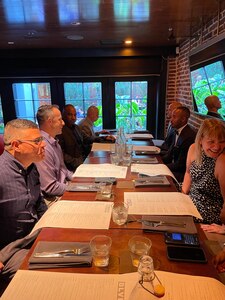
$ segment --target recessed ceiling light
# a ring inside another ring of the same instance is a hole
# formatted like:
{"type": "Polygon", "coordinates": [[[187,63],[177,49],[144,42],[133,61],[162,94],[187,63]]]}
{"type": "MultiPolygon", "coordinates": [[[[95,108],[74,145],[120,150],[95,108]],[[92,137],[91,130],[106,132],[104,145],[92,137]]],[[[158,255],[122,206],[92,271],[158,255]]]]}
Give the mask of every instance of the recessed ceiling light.
{"type": "Polygon", "coordinates": [[[70,40],[74,40],[79,41],[77,40],[82,40],[85,38],[83,36],[79,35],[68,35],[66,38],[70,40]]]}
{"type": "Polygon", "coordinates": [[[127,45],[131,45],[132,44],[132,40],[126,40],[123,42],[127,45]]]}
{"type": "Polygon", "coordinates": [[[14,43],[14,41],[8,41],[8,45],[13,45],[14,43]]]}
{"type": "Polygon", "coordinates": [[[76,26],[82,25],[81,24],[81,23],[77,21],[75,21],[71,23],[71,25],[76,26]]]}

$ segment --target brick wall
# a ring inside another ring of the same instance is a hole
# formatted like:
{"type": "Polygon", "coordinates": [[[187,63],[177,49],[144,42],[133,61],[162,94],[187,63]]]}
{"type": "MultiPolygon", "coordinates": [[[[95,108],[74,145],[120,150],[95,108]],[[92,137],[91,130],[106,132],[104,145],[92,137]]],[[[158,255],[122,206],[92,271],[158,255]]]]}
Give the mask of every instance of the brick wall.
{"type": "MultiPolygon", "coordinates": [[[[168,67],[167,90],[167,107],[172,101],[176,100],[182,103],[186,106],[191,110],[191,116],[189,120],[189,124],[198,129],[201,123],[204,118],[197,114],[193,110],[192,96],[191,89],[190,77],[189,60],[189,55],[190,51],[201,45],[202,45],[211,39],[219,35],[225,31],[225,10],[220,12],[219,17],[216,17],[209,22],[194,35],[197,37],[188,39],[181,44],[179,48],[179,54],[174,58],[168,58],[168,67]]],[[[167,122],[168,125],[168,119],[167,122]]]]}

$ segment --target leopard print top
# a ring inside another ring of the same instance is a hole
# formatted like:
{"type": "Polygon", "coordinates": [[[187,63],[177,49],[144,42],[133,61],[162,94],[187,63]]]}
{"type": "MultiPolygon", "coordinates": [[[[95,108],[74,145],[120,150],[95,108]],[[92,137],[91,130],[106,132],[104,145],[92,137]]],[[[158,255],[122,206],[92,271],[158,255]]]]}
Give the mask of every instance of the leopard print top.
{"type": "Polygon", "coordinates": [[[215,178],[214,174],[216,159],[208,157],[203,152],[202,157],[202,162],[199,166],[194,160],[191,164],[190,169],[190,173],[192,181],[191,187],[189,195],[197,208],[203,219],[203,221],[199,220],[195,220],[198,222],[209,223],[209,224],[214,223],[221,224],[220,215],[221,210],[223,205],[223,198],[220,190],[219,181],[215,178]]]}

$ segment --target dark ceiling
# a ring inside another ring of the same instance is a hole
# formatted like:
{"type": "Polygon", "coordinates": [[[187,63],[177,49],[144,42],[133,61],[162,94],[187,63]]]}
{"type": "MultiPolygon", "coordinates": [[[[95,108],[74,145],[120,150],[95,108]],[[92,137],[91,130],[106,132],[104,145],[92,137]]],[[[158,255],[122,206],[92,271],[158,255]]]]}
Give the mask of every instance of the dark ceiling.
{"type": "Polygon", "coordinates": [[[224,7],[224,0],[0,0],[0,49],[37,48],[88,48],[123,47],[125,39],[133,39],[132,47],[138,47],[142,48],[172,46],[178,45],[183,40],[193,35],[194,32],[203,25],[212,17],[217,16],[219,11],[224,7]]]}

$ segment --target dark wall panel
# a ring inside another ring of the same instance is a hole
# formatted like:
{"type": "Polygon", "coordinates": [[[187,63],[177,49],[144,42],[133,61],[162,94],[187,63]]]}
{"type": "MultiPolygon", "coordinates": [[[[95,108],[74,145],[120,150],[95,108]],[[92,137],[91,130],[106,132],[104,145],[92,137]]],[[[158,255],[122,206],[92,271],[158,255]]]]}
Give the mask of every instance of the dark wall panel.
{"type": "Polygon", "coordinates": [[[48,58],[34,58],[8,59],[0,60],[1,67],[0,70],[0,77],[11,77],[54,76],[121,76],[151,74],[160,74],[161,64],[161,57],[149,57],[145,58],[127,57],[122,58],[48,58]]]}

